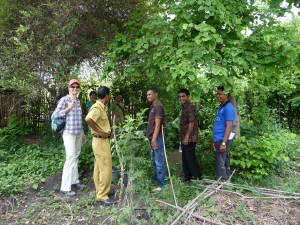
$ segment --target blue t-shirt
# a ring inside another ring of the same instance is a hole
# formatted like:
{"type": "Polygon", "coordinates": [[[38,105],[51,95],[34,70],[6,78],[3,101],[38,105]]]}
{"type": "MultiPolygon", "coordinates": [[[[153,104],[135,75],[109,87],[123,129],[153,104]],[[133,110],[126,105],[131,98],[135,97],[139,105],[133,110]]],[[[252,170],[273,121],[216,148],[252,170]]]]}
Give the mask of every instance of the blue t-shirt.
{"type": "Polygon", "coordinates": [[[230,102],[229,102],[224,105],[225,106],[220,106],[218,109],[216,116],[216,117],[213,128],[214,138],[214,140],[215,142],[223,140],[225,134],[226,126],[226,121],[232,121],[232,123],[234,123],[235,117],[235,110],[233,106],[230,102]]]}

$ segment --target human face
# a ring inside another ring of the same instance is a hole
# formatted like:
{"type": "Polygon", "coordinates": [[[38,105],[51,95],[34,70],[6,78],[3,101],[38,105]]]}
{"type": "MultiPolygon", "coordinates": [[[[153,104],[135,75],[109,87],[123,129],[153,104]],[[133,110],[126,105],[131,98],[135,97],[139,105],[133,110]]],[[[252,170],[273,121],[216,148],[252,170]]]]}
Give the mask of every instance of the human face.
{"type": "Polygon", "coordinates": [[[116,100],[117,102],[121,102],[122,100],[122,95],[118,95],[117,97],[116,95],[116,100]]]}
{"type": "Polygon", "coordinates": [[[152,103],[157,99],[157,93],[153,92],[155,91],[150,90],[148,91],[147,92],[147,100],[152,103]]]}
{"type": "Polygon", "coordinates": [[[228,94],[224,94],[222,90],[217,90],[217,95],[216,93],[217,97],[217,101],[218,101],[222,104],[224,104],[228,99],[228,94]]]}
{"type": "Polygon", "coordinates": [[[104,99],[105,99],[104,105],[105,104],[109,103],[110,99],[110,94],[107,94],[104,99]]]}
{"type": "Polygon", "coordinates": [[[189,101],[189,95],[188,95],[185,93],[180,93],[178,94],[179,100],[182,104],[184,104],[189,101]]]}
{"type": "Polygon", "coordinates": [[[96,100],[96,96],[97,95],[93,94],[90,96],[90,100],[93,102],[97,101],[96,100]]]}
{"type": "Polygon", "coordinates": [[[79,91],[80,87],[80,85],[76,84],[71,84],[73,85],[69,86],[69,93],[75,95],[77,95],[79,91]]]}

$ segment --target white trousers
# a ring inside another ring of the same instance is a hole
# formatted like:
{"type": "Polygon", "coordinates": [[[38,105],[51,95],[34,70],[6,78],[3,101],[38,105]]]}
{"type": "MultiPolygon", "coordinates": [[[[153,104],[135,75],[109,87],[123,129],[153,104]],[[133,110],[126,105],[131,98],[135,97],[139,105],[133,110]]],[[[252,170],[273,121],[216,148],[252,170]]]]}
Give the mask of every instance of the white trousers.
{"type": "Polygon", "coordinates": [[[71,134],[64,130],[63,134],[63,138],[66,154],[66,160],[64,164],[63,172],[62,174],[61,191],[71,191],[71,185],[79,183],[78,166],[78,158],[80,154],[82,143],[82,139],[83,133],[77,134],[71,134]]]}

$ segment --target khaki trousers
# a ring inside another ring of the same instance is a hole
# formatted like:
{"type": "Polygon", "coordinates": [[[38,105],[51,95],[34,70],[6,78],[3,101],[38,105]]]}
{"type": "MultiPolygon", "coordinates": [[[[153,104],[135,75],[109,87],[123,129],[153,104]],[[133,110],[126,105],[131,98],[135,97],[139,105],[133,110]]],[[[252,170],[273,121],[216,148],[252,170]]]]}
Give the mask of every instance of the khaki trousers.
{"type": "Polygon", "coordinates": [[[108,195],[110,190],[112,178],[112,160],[109,140],[107,139],[97,138],[93,137],[92,146],[95,158],[94,165],[94,172],[93,177],[95,185],[96,191],[96,199],[101,201],[104,200],[108,199],[108,195]]]}

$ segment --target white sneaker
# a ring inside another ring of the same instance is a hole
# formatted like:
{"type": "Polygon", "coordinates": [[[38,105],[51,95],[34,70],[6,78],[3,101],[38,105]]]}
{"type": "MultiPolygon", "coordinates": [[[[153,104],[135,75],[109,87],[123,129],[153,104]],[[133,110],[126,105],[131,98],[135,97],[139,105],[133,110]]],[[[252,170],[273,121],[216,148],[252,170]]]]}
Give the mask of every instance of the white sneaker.
{"type": "Polygon", "coordinates": [[[162,188],[160,187],[156,187],[158,188],[153,189],[152,192],[158,192],[162,190],[162,188]]]}

